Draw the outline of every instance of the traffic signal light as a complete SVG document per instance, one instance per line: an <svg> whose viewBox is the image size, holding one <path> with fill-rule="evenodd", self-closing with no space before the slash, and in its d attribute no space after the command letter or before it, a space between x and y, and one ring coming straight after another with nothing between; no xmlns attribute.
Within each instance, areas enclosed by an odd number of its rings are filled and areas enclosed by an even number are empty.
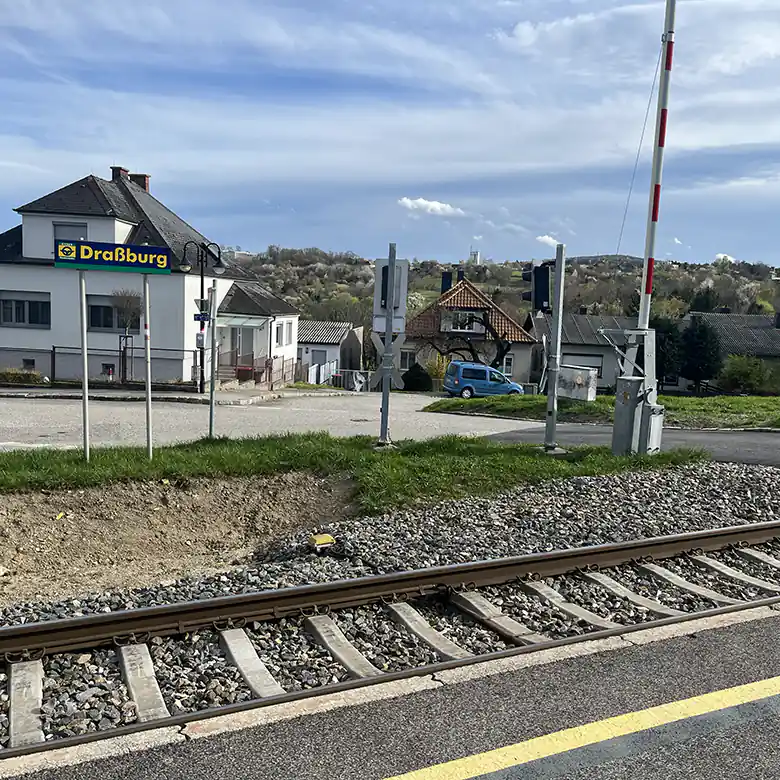
<svg viewBox="0 0 780 780"><path fill-rule="evenodd" d="M523 300L531 302L533 311L541 311L544 313L552 313L551 298L550 290L551 284L551 276L550 269L555 261L549 261L539 265L530 267L522 272L522 281L531 283L531 290L522 293Z"/></svg>

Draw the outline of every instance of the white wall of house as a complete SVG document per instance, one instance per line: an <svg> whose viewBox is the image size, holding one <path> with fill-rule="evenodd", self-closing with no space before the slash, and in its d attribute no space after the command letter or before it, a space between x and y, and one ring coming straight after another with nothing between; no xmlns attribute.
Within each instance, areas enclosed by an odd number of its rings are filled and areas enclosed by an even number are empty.
<svg viewBox="0 0 780 780"><path fill-rule="evenodd" d="M35 214L25 214L22 218L22 230L23 252L25 257L52 260L54 256L54 225L59 223L66 224L87 224L85 240L108 243L124 243L133 227L131 223L112 218L102 217L83 217L71 215Z"/></svg>
<svg viewBox="0 0 780 780"><path fill-rule="evenodd" d="M51 375L50 354L53 346L71 348L58 350L56 368L57 378L75 378L80 376L80 325L78 271L45 266L3 265L0 277L0 297L19 299L47 296L50 303L50 327L0 325L0 366L21 368L23 359L36 361L35 369ZM153 371L155 379L189 379L191 375L192 355L187 350L194 350L195 332L183 344L184 300L185 279L179 274L151 276L150 281L151 336L153 352ZM142 275L95 270L86 271L88 305L110 305L111 294L120 289L128 289L142 294ZM96 330L89 327L87 340L90 357L90 376L100 376L103 364L117 363L120 329ZM133 346L137 347L135 375L143 376L143 315L139 331L133 334Z"/></svg>
<svg viewBox="0 0 780 780"><path fill-rule="evenodd" d="M520 383L528 383L531 369L533 344L515 343L508 354L511 358L511 372L507 372L513 381ZM505 360L505 367L510 362Z"/></svg>
<svg viewBox="0 0 780 780"><path fill-rule="evenodd" d="M276 317L270 321L270 331L271 357L281 357L287 360L297 360L298 334L298 315L286 315ZM281 344L279 336L279 328L281 328Z"/></svg>
<svg viewBox="0 0 780 780"><path fill-rule="evenodd" d="M528 383L532 364L533 344L515 343L508 354L512 357L512 364L511 377L513 381L520 383ZM405 371L407 366L411 366L411 354L415 353L417 362L424 367L439 354L426 342L416 342L411 340L404 343L401 351L409 354L402 365L401 370ZM454 355L453 359L463 359Z"/></svg>
<svg viewBox="0 0 780 780"><path fill-rule="evenodd" d="M300 355L299 362L306 364L313 365L312 351L325 351L325 357L324 361L317 361L321 363L329 363L335 360L337 368L340 368L340 345L309 343L306 344L302 343L298 345Z"/></svg>

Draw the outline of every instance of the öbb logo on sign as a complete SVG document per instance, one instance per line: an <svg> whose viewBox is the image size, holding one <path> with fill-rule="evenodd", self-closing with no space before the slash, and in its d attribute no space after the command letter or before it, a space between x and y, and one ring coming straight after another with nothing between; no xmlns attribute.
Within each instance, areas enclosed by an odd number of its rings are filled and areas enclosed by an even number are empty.
<svg viewBox="0 0 780 780"><path fill-rule="evenodd" d="M64 258L71 259L76 257L76 248L74 244L68 243L63 243L58 246L58 258Z"/></svg>
<svg viewBox="0 0 780 780"><path fill-rule="evenodd" d="M123 245L91 242L57 242L55 266L88 269L135 271L143 273L171 273L171 255L169 249L160 247Z"/></svg>

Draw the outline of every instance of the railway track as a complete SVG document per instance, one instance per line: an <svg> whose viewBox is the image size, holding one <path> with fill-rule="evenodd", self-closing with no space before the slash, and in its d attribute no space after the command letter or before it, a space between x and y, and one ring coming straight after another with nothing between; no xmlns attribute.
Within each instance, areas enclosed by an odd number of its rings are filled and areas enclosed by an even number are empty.
<svg viewBox="0 0 780 780"><path fill-rule="evenodd" d="M0 680L0 759L160 727L182 725L194 720L474 663L726 612L780 602L780 521L363 578L0 628L0 656L7 667Z"/></svg>

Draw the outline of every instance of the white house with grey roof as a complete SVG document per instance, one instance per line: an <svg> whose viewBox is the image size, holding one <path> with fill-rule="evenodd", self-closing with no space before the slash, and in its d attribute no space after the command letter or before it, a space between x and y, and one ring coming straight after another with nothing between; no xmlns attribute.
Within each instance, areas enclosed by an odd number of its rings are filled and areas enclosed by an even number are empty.
<svg viewBox="0 0 780 780"><path fill-rule="evenodd" d="M200 325L195 321L200 295L200 269L195 261L196 242L206 258L206 288L217 279L219 361L221 378L278 383L292 373L297 353L298 310L260 285L251 273L225 258L223 275L213 271L219 257L207 238L150 194L148 174L133 174L121 166L112 166L110 181L91 174L14 210L23 222L0 234L0 368L30 369L60 380L80 377L80 335L78 272L53 266L56 239L165 247L171 250L173 270L170 275L157 275L150 279L152 360L153 381L192 382L198 370L197 336ZM93 378L117 377L126 369L128 378L143 376L142 315L128 315L118 294L122 290L141 296L142 275L94 269L87 272L89 374ZM179 269L185 259L185 245L192 271L188 274Z"/></svg>

